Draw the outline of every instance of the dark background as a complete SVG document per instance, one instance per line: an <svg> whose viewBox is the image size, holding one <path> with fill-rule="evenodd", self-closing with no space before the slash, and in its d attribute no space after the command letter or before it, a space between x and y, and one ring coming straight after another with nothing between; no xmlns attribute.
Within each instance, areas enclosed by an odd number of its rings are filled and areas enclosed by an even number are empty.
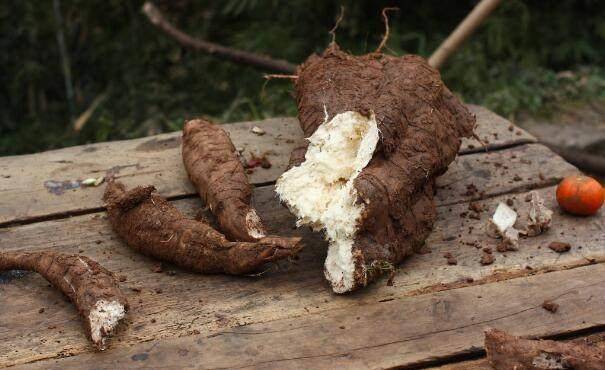
<svg viewBox="0 0 605 370"><path fill-rule="evenodd" d="M83 143L136 137L180 129L185 118L203 114L221 122L228 122L296 114L289 81L271 80L265 87L261 71L185 49L149 23L141 11L142 1L94 0L4 0L0 5L0 155L28 153ZM605 2L594 0L532 1L504 0L498 9L465 45L441 69L445 82L468 102L483 104L512 120L521 112L546 115L569 103L605 98ZM331 40L328 31L333 25L341 4L347 9L335 39L345 49L356 54L374 51L385 31L379 11L386 6L399 6L400 12L390 13L391 35L385 52L398 55L413 52L427 57L475 5L478 1L413 1L237 0L209 1L175 0L155 2L169 20L189 34L228 46L266 54L298 64L311 53L323 50ZM69 99L57 34L61 29L64 34L73 96ZM73 130L73 122L96 100L101 101L80 133Z"/></svg>

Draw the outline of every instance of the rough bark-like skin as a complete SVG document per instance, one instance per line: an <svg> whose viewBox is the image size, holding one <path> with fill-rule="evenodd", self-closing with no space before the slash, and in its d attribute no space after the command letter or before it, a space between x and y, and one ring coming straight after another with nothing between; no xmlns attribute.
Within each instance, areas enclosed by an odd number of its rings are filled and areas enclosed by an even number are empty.
<svg viewBox="0 0 605 370"><path fill-rule="evenodd" d="M114 229L125 241L129 246L143 254L201 273L213 273L246 274L254 271L266 263L293 256L301 249L300 238L264 237L255 242L231 242L205 222L186 218L179 210L162 197L154 193L154 186L136 187L126 192L124 185L118 182L110 181L107 186L104 196L107 206L109 219Z"/></svg>
<svg viewBox="0 0 605 370"><path fill-rule="evenodd" d="M386 270L374 266L392 266L401 262L403 258L423 243L430 232L435 218L435 208L433 200L434 179L445 171L458 152L462 137L471 136L476 119L442 82L438 71L429 66L422 57L411 55L396 57L376 53L360 56L352 56L340 50L336 44L332 44L321 56L312 55L299 67L295 84L300 123L306 137L310 137L325 120L327 112L328 120L340 113L353 110L367 116L375 115L381 137L372 159L354 182L358 194L358 202L365 203L365 209L361 217L354 247L356 266L356 288L365 286ZM305 148L298 148L291 154L291 167L299 164L304 158Z"/></svg>
<svg viewBox="0 0 605 370"><path fill-rule="evenodd" d="M531 340L518 338L496 329L486 331L485 346L489 363L495 370L549 370L554 369L593 370L605 370L605 346L601 343L592 345L581 340L569 342L560 342L549 340Z"/></svg>
<svg viewBox="0 0 605 370"><path fill-rule="evenodd" d="M183 137L182 154L185 167L190 179L195 186L200 196L208 205L217 218L223 233L232 240L241 241L255 241L267 233L251 204L252 190L233 144L227 133L220 126L202 119L195 119L185 123L183 131Z"/></svg>
<svg viewBox="0 0 605 370"><path fill-rule="evenodd" d="M118 286L118 281L112 273L96 262L84 256L61 254L48 251L38 252L0 252L0 271L11 270L25 270L37 272L68 297L73 303L83 318L87 335L97 349L101 350L105 349L103 341L94 342L91 335L89 315L97 302L101 300L118 302L127 309L128 305L127 299ZM101 333L103 337L109 337L112 333Z"/></svg>

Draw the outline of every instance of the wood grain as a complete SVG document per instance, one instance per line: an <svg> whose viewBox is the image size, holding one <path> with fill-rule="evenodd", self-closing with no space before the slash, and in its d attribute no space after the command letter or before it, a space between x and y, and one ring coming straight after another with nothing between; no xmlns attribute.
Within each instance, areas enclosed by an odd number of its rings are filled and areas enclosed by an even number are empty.
<svg viewBox="0 0 605 370"><path fill-rule="evenodd" d="M103 176L113 173L128 185L141 184L153 184L167 197L180 197L194 193L183 168L180 152L180 131L139 139L84 145L35 154L0 158L0 225L10 223L29 221L51 216L72 215L101 209L102 188L90 187L69 189L58 195L49 190L49 181L75 181ZM265 153L272 164L270 169L257 168L249 176L252 184L264 184L273 182L286 168L291 150L303 142L302 133L295 118L277 118L254 122L247 122L224 125L236 146L244 150L244 157L249 158L253 152L257 155ZM478 121L476 132L488 145L487 149L495 149L535 141L527 132L515 127L509 132L510 123L484 108L471 105L471 110L477 115ZM461 153L484 151L483 146L473 139L463 141ZM261 136L252 134L250 130L254 125L264 129L266 133Z"/></svg>
<svg viewBox="0 0 605 370"><path fill-rule="evenodd" d="M529 189L557 184L563 177L577 172L576 168L541 144L529 144L498 151L458 156L450 165L446 173L437 179L437 189L436 200L438 204L453 204L507 193L524 191Z"/></svg>
<svg viewBox="0 0 605 370"><path fill-rule="evenodd" d="M195 193L188 179L181 160L181 131L139 139L93 144L68 148L36 154L0 158L0 224L61 213L78 212L102 207L101 198L103 189L99 187L80 187L56 194L49 191L47 181L72 181L107 176L112 173L127 185L146 183L155 185L165 196L174 197ZM243 155L248 159L253 152L257 155L265 153L272 164L270 169L257 168L250 176L252 184L261 184L274 181L287 165L290 151L301 144L302 134L296 119L290 118L278 118L257 122L247 122L224 125L236 147L243 149ZM262 127L266 133L261 136L253 134L250 130L255 126Z"/></svg>
<svg viewBox="0 0 605 370"><path fill-rule="evenodd" d="M555 210L552 229L541 236L521 240L520 251L502 254L495 251L497 241L485 235L483 226L499 201L514 200L516 208L524 205L525 194L510 194L477 203L486 210L481 212L478 220L468 217L468 203L439 207L436 228L427 241L429 253L412 256L398 269L391 287L383 280L353 295L339 296L332 294L323 277L323 262L327 245L318 236L305 229L293 230L294 218L275 200L271 186L255 189L255 204L260 214L277 233L288 235L298 234L304 237L305 248L296 262L272 268L260 277L233 277L218 275L198 275L165 265L163 274L152 272L157 262L135 253L117 239L101 213L8 228L0 230L3 248L11 250L51 248L70 253L82 253L127 279L123 285L133 306L129 325L116 337L115 348L161 338L186 336L198 332L209 335L218 330L248 324L308 315L360 305L369 305L410 296L509 279L526 275L581 266L605 260L605 218L603 214L589 219L572 217L557 211L552 187L539 190L550 207ZM34 273L0 286L0 338L0 367L69 354L85 353L91 350L82 332L79 319L73 307ZM173 202L190 216L195 214L203 207L198 199L186 199ZM546 247L554 240L570 242L573 246L570 252L559 255ZM481 251L475 245L494 249L495 262L488 266L480 266ZM457 260L457 265L451 267L443 256L450 252ZM44 306L45 313L37 313ZM61 333L52 327L62 328Z"/></svg>
<svg viewBox="0 0 605 370"><path fill-rule="evenodd" d="M25 365L32 369L75 369L143 368L219 369L230 368L284 369L383 368L413 366L430 363L450 357L480 351L483 344L483 331L490 327L500 328L516 335L549 336L555 334L575 332L593 326L605 324L605 264L600 264L548 274L394 300L370 305L360 305L297 317L236 327L206 335L197 335L181 338L156 341L118 348L102 354L86 354L64 359L46 361ZM555 298L560 305L559 312L553 314L541 308L541 301Z"/></svg>

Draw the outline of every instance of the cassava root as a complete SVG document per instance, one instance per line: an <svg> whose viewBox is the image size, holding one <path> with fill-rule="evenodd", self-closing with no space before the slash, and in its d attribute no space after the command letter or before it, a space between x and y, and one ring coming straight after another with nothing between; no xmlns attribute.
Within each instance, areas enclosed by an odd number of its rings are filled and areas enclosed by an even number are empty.
<svg viewBox="0 0 605 370"><path fill-rule="evenodd" d="M485 332L485 345L488 361L493 368L497 370L557 370L562 369L585 370L600 370L605 369L605 342L590 344L583 340L576 340L569 342L561 342L549 340L532 340L515 337L496 329L491 329Z"/></svg>
<svg viewBox="0 0 605 370"><path fill-rule="evenodd" d="M219 126L203 119L194 119L185 123L183 133L182 155L184 164L189 177L201 197L218 219L221 230L231 241L255 241L266 236L266 230L255 210L251 206L252 189L249 183L236 150L226 131Z"/></svg>
<svg viewBox="0 0 605 370"><path fill-rule="evenodd" d="M63 254L47 251L38 252L0 252L0 271L11 270L25 270L37 272L69 298L73 302L84 321L86 334L92 342L96 349L103 350L107 348L107 338L111 336L118 324L125 316L128 306L127 299L119 288L117 279L112 273L96 262L84 256Z"/></svg>
<svg viewBox="0 0 605 370"><path fill-rule="evenodd" d="M299 120L308 144L293 151L289 168L277 181L276 189L281 199L299 219L298 223L325 231L330 244L326 266L326 276L337 294L351 291L366 285L401 262L405 256L418 249L431 231L435 218L433 195L435 178L445 172L449 163L455 158L463 137L471 137L476 119L442 82L438 72L419 56L410 55L395 57L376 52L360 56L353 56L342 51L335 42L320 55L311 55L297 70L295 84ZM338 176L331 175L351 163L356 166Z"/></svg>
<svg viewBox="0 0 605 370"><path fill-rule="evenodd" d="M209 273L246 274L255 271L264 264L293 256L301 249L300 238L294 237L290 238L271 236L263 237L254 242L232 242L205 222L187 218L175 207L165 199L156 193L153 186L139 186L127 191L122 183L115 181L109 181L104 196L107 206L109 221L118 235L131 247L141 253L197 272Z"/></svg>

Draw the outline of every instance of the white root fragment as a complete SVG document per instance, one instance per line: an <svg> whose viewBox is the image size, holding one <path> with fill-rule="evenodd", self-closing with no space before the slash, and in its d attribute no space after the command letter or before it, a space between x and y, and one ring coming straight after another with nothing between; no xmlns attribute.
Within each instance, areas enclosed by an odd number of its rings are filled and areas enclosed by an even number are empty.
<svg viewBox="0 0 605 370"><path fill-rule="evenodd" d="M251 132L257 135L261 136L265 134L267 132L261 128L257 126L254 126L251 130Z"/></svg>
<svg viewBox="0 0 605 370"><path fill-rule="evenodd" d="M531 237L539 235L550 228L553 212L544 205L544 201L537 191L531 191L528 195L527 202L523 204L520 216L511 208L503 202L499 203L493 216L488 222L486 230L488 235L495 238L502 238L502 242L508 250L516 250L518 247L519 236L522 235ZM517 223L517 228L513 227Z"/></svg>
<svg viewBox="0 0 605 370"><path fill-rule="evenodd" d="M516 249L518 245L519 231L513 227L517 219L517 214L514 210L504 203L500 202L497 207L495 212L488 222L487 227L487 233L492 237L499 237L503 239L503 243L509 247L509 249Z"/></svg>
<svg viewBox="0 0 605 370"><path fill-rule="evenodd" d="M354 186L354 180L371 160L378 142L379 134L375 116L366 117L356 112L348 111L334 116L330 121L320 125L313 135L308 138L309 146L302 164L287 171L277 180L276 191L280 198L298 218L297 225L308 225L317 230L324 230L326 239L330 242L325 267L325 275L335 292L344 293L354 288L355 264L353 258L352 251L360 217L365 205L357 200L357 192Z"/></svg>
<svg viewBox="0 0 605 370"><path fill-rule="evenodd" d="M519 237L520 233L517 229L513 227L508 227L504 232L502 236L502 242L508 251L509 250L517 250L518 248Z"/></svg>
<svg viewBox="0 0 605 370"><path fill-rule="evenodd" d="M528 236L536 236L549 229L552 219L553 212L544 205L544 201L537 191L533 191L529 193L530 199L530 207L528 217L529 218L527 227L524 233Z"/></svg>
<svg viewBox="0 0 605 370"><path fill-rule="evenodd" d="M126 313L125 307L118 302L114 301L109 302L104 300L99 300L89 314L89 320L91 332L91 340L102 350L104 350L106 345L106 338L110 336L121 320L125 317Z"/></svg>
<svg viewBox="0 0 605 370"><path fill-rule="evenodd" d="M98 178L88 178L84 180L83 180L79 183L84 186L94 186L94 187L98 186L102 183L103 183L105 179L104 176L102 176Z"/></svg>

